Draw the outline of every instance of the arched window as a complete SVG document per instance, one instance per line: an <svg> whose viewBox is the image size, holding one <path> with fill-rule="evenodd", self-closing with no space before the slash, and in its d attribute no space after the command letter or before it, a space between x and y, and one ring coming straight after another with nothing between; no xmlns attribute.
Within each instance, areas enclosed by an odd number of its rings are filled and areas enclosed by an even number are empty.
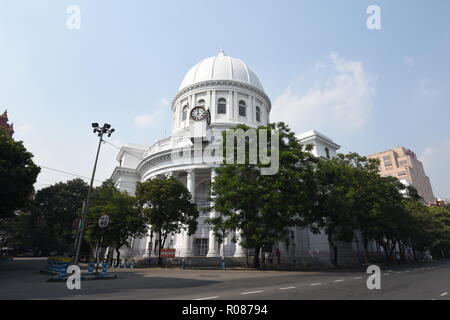
<svg viewBox="0 0 450 320"><path fill-rule="evenodd" d="M227 104L227 102L225 98L219 98L218 100L218 104L217 113L220 114L226 114Z"/></svg>
<svg viewBox="0 0 450 320"><path fill-rule="evenodd" d="M198 103L197 106L205 107L206 104L204 99L200 99L199 101L198 99Z"/></svg>
<svg viewBox="0 0 450 320"><path fill-rule="evenodd" d="M245 117L246 115L246 102L242 100L240 101L239 102L239 116L241 116Z"/></svg>
<svg viewBox="0 0 450 320"><path fill-rule="evenodd" d="M261 111L259 106L257 106L256 109L256 120L259 122L261 122Z"/></svg>
<svg viewBox="0 0 450 320"><path fill-rule="evenodd" d="M188 105L185 105L182 110L182 121L185 121L187 118L188 109Z"/></svg>

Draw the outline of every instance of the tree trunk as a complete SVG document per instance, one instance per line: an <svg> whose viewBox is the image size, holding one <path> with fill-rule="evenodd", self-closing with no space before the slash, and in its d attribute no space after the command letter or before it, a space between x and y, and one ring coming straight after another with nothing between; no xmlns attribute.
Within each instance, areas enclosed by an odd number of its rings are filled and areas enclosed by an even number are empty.
<svg viewBox="0 0 450 320"><path fill-rule="evenodd" d="M399 241L399 246L401 261L405 261L406 260L405 256L406 246L404 245L400 242Z"/></svg>
<svg viewBox="0 0 450 320"><path fill-rule="evenodd" d="M330 233L327 238L328 238L329 247L330 255L330 261L332 265L337 266L337 247L336 250L332 239L332 234Z"/></svg>
<svg viewBox="0 0 450 320"><path fill-rule="evenodd" d="M265 267L266 261L265 257L265 253L263 249L259 250L261 251L261 264L264 269Z"/></svg>
<svg viewBox="0 0 450 320"><path fill-rule="evenodd" d="M112 266L113 264L113 258L114 248L111 246L110 245L108 252L108 260L110 265Z"/></svg>
<svg viewBox="0 0 450 320"><path fill-rule="evenodd" d="M255 253L253 261L253 268L260 268L260 261L259 257L260 247L258 246L256 247L255 248Z"/></svg>
<svg viewBox="0 0 450 320"><path fill-rule="evenodd" d="M394 257L394 253L396 246L397 242L395 241L391 241L390 250L389 254L390 256L391 261L395 261Z"/></svg>
<svg viewBox="0 0 450 320"><path fill-rule="evenodd" d="M120 266L120 251L119 249L120 247L117 248L116 246L115 251L116 249L117 259L116 264L116 268Z"/></svg>
<svg viewBox="0 0 450 320"><path fill-rule="evenodd" d="M369 265L369 261L368 246L368 242L369 242L367 238L368 237L364 237L364 243L363 241L364 251L364 261L365 265Z"/></svg>
<svg viewBox="0 0 450 320"><path fill-rule="evenodd" d="M246 249L246 267L249 268L249 258L248 249Z"/></svg>
<svg viewBox="0 0 450 320"><path fill-rule="evenodd" d="M163 245L161 241L162 240L161 233L160 231L158 234L159 245L158 250L158 266L161 267L162 267L162 265L161 250Z"/></svg>
<svg viewBox="0 0 450 320"><path fill-rule="evenodd" d="M389 250L386 243L382 242L378 244L382 247L385 254L386 260L388 262L390 261L389 252Z"/></svg>

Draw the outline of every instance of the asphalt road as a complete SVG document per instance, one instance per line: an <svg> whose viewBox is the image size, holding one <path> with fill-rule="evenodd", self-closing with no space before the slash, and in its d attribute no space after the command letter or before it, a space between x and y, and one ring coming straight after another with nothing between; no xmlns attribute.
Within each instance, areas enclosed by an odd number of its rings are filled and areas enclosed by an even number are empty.
<svg viewBox="0 0 450 320"><path fill-rule="evenodd" d="M50 277L37 271L45 267L45 259L25 258L0 264L0 299L154 299L177 300L316 300L355 299L359 300L374 299L389 299L450 300L450 262L408 265L382 270L381 283L381 290L368 290L366 284L368 276L363 270L355 271L305 272L291 271L209 270L151 269L117 270L118 279L112 280L82 281L82 290L68 290L65 283L54 283L46 282Z"/></svg>

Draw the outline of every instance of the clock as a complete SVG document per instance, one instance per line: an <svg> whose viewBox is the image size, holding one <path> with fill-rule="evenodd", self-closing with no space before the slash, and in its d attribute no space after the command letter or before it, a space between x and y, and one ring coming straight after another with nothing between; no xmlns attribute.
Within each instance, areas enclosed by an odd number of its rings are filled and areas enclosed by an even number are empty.
<svg viewBox="0 0 450 320"><path fill-rule="evenodd" d="M192 109L190 115L191 115L191 119L195 121L200 121L205 119L206 117L207 119L207 112L204 107L196 107Z"/></svg>
<svg viewBox="0 0 450 320"><path fill-rule="evenodd" d="M209 127L211 124L211 114L209 108L207 111L207 123Z"/></svg>

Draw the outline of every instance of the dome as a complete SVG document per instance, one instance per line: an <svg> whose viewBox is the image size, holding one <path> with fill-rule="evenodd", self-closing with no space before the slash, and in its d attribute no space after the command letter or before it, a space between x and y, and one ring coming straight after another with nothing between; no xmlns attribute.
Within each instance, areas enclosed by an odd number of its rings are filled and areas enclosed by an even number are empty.
<svg viewBox="0 0 450 320"><path fill-rule="evenodd" d="M250 85L264 92L262 84L254 72L250 69L247 66L242 60L227 56L222 50L217 56L208 58L202 61L190 69L185 76L179 89L180 90L197 83L213 80L232 80Z"/></svg>

